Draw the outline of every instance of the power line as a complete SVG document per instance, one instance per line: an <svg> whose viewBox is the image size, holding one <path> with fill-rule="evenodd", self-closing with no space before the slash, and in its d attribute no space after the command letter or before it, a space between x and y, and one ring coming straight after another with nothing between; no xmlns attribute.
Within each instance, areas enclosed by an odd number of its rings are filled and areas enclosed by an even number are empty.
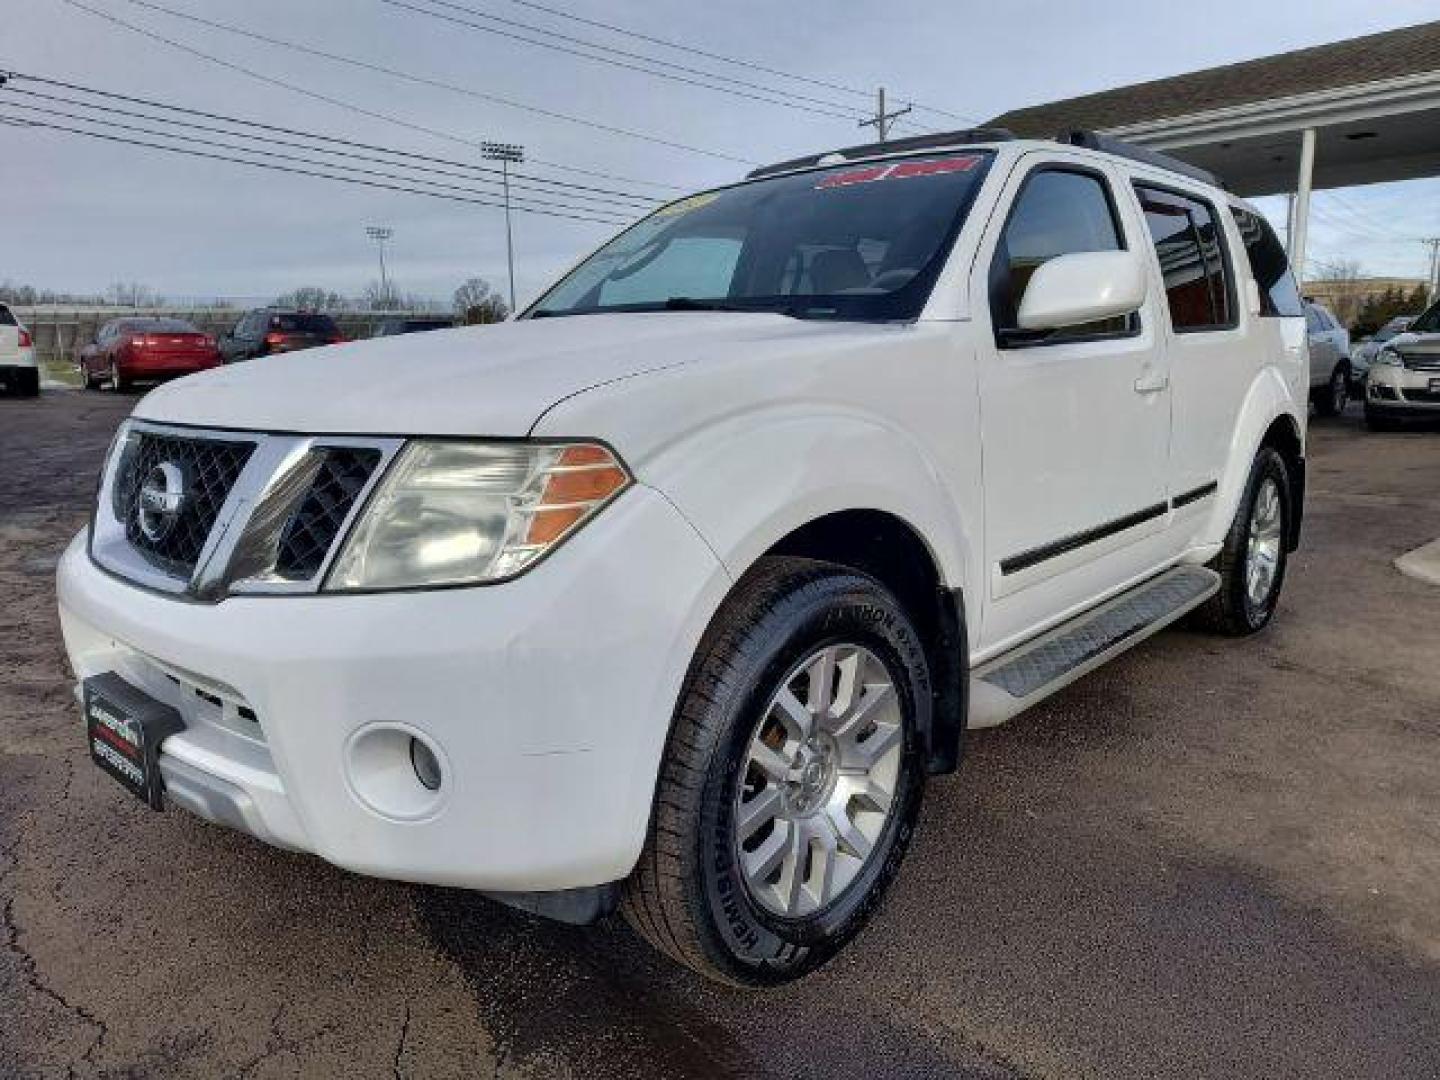
<svg viewBox="0 0 1440 1080"><path fill-rule="evenodd" d="M405 81L451 92L569 122L583 124L587 127L597 126L591 121L516 101L495 94L426 77L343 54L334 53L297 42L272 36L203 17L147 0L127 0L131 4L216 30ZM634 178L533 158L531 163L570 172L670 190L684 190L677 186L644 179ZM139 33L147 31L101 13L92 11ZM664 141L663 145L707 153L702 149ZM642 134L616 128L608 130L641 138L648 138ZM170 44L168 39L156 38ZM473 140L462 140L472 145Z"/></svg>
<svg viewBox="0 0 1440 1080"><path fill-rule="evenodd" d="M183 147L158 143L58 124L48 121L27 121L22 117L0 113L0 121L25 124L31 128L48 129L123 144L188 156L249 166L254 168L323 179L372 188L425 196L443 200L503 210L503 203L476 198L327 172L322 172ZM526 209L526 213L613 226L618 222L607 219L550 210Z"/></svg>
<svg viewBox="0 0 1440 1080"><path fill-rule="evenodd" d="M110 120L98 119L55 109L15 101L7 107L30 110L41 115L73 120L78 122L178 141L183 140L200 145L268 159L288 161L345 171L349 173L470 194L494 196L494 192L407 175L333 163L279 151L265 150L209 140L186 134L178 135L148 127ZM548 201L525 196L528 207L517 200L516 207L523 209L541 207L594 214L606 214L612 224L628 223L626 219L618 217L620 211ZM246 137L233 133L231 137Z"/></svg>
<svg viewBox="0 0 1440 1080"><path fill-rule="evenodd" d="M432 80L275 38L267 38L239 28L215 23L216 28L297 51L443 89L551 118L680 150L745 165L754 165L752 161L735 156L523 103L472 89ZM353 104L277 77L266 75L95 8L78 0L61 0L61 2L137 34L258 81L296 93L354 113L473 149L477 141ZM573 167L547 163L552 167L573 169Z"/></svg>
<svg viewBox="0 0 1440 1080"><path fill-rule="evenodd" d="M494 15L470 6L443 0L426 0L431 6L449 9L512 29L500 29L469 22L419 7L403 0L381 0L387 3L436 18L446 19L483 32L607 64L709 89L840 119L850 119L853 111L849 106L688 66ZM639 66L643 64L656 65L682 74L676 75ZM715 80L731 86L718 86L700 82L686 76ZM563 42L606 55L595 55L555 42ZM539 39L514 32L517 30L540 35ZM758 97L746 90L780 97ZM820 108L809 108L800 102Z"/></svg>
<svg viewBox="0 0 1440 1080"><path fill-rule="evenodd" d="M501 182L476 173L499 178L501 170L486 166L455 161L307 132L105 91L13 72L11 79L58 87L184 116L196 116L253 130L234 132L174 116L155 117L138 111L10 86L0 91L4 95L20 95L133 118L177 124L216 134L240 136L283 146L297 146L294 142L262 135L256 131L276 132L316 142L323 142L418 161L452 166L465 172L419 165L405 166L414 170L491 183ZM526 175L524 184L514 181L516 187L539 191L543 194L569 196L569 188L585 193L573 197L613 203L629 209L652 207L657 201L647 196L634 196L610 190ZM391 165L397 164L367 155L315 146L300 146L307 150ZM549 191L549 187L559 187L561 191ZM531 183L547 186L537 189Z"/></svg>
<svg viewBox="0 0 1440 1080"><path fill-rule="evenodd" d="M531 0L508 0L513 4L542 12L546 14L675 50L782 78L869 99L871 91L777 69L754 62L705 50L678 42L577 15ZM915 109L967 122L980 123L978 118L952 112L932 106L915 103Z"/></svg>

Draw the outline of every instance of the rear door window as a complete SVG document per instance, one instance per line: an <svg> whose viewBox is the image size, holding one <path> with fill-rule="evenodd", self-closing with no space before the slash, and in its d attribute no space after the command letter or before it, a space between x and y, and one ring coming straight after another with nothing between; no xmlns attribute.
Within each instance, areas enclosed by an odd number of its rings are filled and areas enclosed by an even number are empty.
<svg viewBox="0 0 1440 1080"><path fill-rule="evenodd" d="M1222 232L1210 206L1199 198L1142 184L1135 185L1163 275L1172 326L1179 333L1211 331L1233 328L1236 324L1233 282L1229 273Z"/></svg>
<svg viewBox="0 0 1440 1080"><path fill-rule="evenodd" d="M17 322L10 310L7 306L0 304L0 325L11 326L17 325Z"/></svg>

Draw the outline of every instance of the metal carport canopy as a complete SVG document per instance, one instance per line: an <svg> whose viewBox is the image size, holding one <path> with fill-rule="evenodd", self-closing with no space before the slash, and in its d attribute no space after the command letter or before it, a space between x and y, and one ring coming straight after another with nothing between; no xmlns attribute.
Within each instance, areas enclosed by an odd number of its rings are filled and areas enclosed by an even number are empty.
<svg viewBox="0 0 1440 1080"><path fill-rule="evenodd" d="M1291 263L1303 267L1310 190L1440 175L1440 22L1433 22L1013 111L988 122L1027 137L1049 137L1074 127L1098 130L1177 157L1216 172L1229 189L1243 196L1295 193L1296 203L1291 239Z"/></svg>

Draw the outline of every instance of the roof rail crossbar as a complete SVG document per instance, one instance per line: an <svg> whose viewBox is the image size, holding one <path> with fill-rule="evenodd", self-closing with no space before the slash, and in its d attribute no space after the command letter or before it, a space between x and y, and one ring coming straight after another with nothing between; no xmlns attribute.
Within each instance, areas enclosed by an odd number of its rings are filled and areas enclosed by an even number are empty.
<svg viewBox="0 0 1440 1080"><path fill-rule="evenodd" d="M1216 175L1201 167L1186 162L1172 156L1085 129L1070 129L1057 134L1055 141L1065 144L1100 151L1181 174L1217 187L1224 188L1224 184Z"/></svg>
<svg viewBox="0 0 1440 1080"><path fill-rule="evenodd" d="M1005 128L975 128L928 134L901 139L868 143L806 156L760 167L747 174L746 179L753 179L816 166L826 159L835 156L849 160L865 158L885 154L1014 140L1014 134Z"/></svg>

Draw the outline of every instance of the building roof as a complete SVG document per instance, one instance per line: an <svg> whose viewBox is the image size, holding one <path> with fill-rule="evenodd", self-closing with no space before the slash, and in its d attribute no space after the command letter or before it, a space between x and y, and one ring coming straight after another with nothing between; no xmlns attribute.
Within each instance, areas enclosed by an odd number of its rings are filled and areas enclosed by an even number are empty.
<svg viewBox="0 0 1440 1080"><path fill-rule="evenodd" d="M1274 99L1320 92L1423 73L1440 72L1440 25L1437 21L1129 86L1008 112L987 122L986 127L1004 127L1023 137L1048 137L1073 128L1104 130L1143 122L1183 116Z"/></svg>

